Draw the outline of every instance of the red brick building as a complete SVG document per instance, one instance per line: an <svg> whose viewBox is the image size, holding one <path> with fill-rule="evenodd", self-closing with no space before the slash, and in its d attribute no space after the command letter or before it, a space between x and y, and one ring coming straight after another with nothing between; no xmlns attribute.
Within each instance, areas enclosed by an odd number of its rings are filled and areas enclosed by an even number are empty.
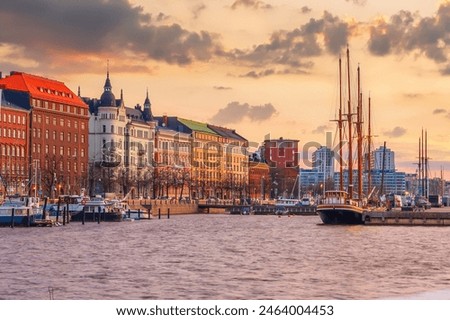
<svg viewBox="0 0 450 320"><path fill-rule="evenodd" d="M26 186L28 179L28 156L27 158L28 142L29 111L12 104L4 99L1 86L0 89L0 199L6 194L17 193L22 193L26 190Z"/></svg>
<svg viewBox="0 0 450 320"><path fill-rule="evenodd" d="M294 168L298 166L298 146L299 140L285 139L281 137L276 140L265 140L263 148L264 152L263 151L264 158L271 168L276 168L280 169L289 168Z"/></svg>
<svg viewBox="0 0 450 320"><path fill-rule="evenodd" d="M63 193L78 193L87 185L88 151L88 123L89 117L88 106L62 82L20 72L12 72L9 76L0 79L0 85L4 87L3 94L7 101L29 111L29 135L27 155L28 159L28 179L32 182L33 174L37 171L38 179L38 187L43 196L49 196L53 197Z"/></svg>
<svg viewBox="0 0 450 320"><path fill-rule="evenodd" d="M289 139L285 139L281 138L274 140L265 140L262 153L266 162L269 164L272 184L271 193L271 197L276 198L281 197L286 198L295 197L298 193L298 183L296 183L298 172L299 151L298 148L299 140Z"/></svg>
<svg viewBox="0 0 450 320"><path fill-rule="evenodd" d="M271 184L270 168L266 163L258 161L250 160L249 163L249 197L254 201L267 200L270 198Z"/></svg>

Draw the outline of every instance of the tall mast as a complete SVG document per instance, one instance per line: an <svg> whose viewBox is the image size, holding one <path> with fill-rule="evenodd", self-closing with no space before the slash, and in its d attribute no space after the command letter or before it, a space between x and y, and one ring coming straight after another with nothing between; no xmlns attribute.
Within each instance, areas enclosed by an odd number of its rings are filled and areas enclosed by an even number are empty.
<svg viewBox="0 0 450 320"><path fill-rule="evenodd" d="M357 117L357 151L358 171L358 199L362 199L362 143L362 96L360 82L360 68L359 65L357 70L358 76L358 94Z"/></svg>
<svg viewBox="0 0 450 320"><path fill-rule="evenodd" d="M425 197L429 198L428 197L429 193L428 186L428 165L427 144L427 130L425 130L425 159L424 157L425 163Z"/></svg>
<svg viewBox="0 0 450 320"><path fill-rule="evenodd" d="M368 166L367 165L368 173L368 184L367 193L369 194L371 191L371 142L372 135L371 137L371 98L369 94L368 111L368 160L367 158Z"/></svg>
<svg viewBox="0 0 450 320"><path fill-rule="evenodd" d="M422 151L422 155L421 159L422 163L422 174L421 172L422 178L422 196L425 196L425 177L424 172L425 174L424 165L424 132L422 127L422 143L421 147Z"/></svg>
<svg viewBox="0 0 450 320"><path fill-rule="evenodd" d="M348 110L347 114L348 128L348 181L348 191L350 199L354 198L353 197L353 166L352 161L353 163L352 154L353 150L352 149L352 125L353 127L352 119L351 96L350 70L350 60L349 49L347 46L347 70L348 92Z"/></svg>
<svg viewBox="0 0 450 320"><path fill-rule="evenodd" d="M340 95L339 102L339 118L338 122L339 134L339 170L340 168L339 175L340 191L343 191L343 168L342 164L343 150L342 151L343 145L343 130L342 109L342 62L340 57L339 60L339 97Z"/></svg>
<svg viewBox="0 0 450 320"><path fill-rule="evenodd" d="M419 154L418 171L418 190L417 190L419 195L422 195L423 190L421 190L422 176L422 163L421 146L421 139L419 136Z"/></svg>

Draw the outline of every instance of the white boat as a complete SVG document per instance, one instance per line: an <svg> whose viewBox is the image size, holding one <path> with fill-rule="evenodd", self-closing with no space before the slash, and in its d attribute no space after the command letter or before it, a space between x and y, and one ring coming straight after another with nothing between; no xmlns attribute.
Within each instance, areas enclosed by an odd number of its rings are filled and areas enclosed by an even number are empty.
<svg viewBox="0 0 450 320"><path fill-rule="evenodd" d="M288 207L301 206L302 204L300 200L298 199L278 198L280 199L276 199L275 206L278 207L282 206L284 207Z"/></svg>
<svg viewBox="0 0 450 320"><path fill-rule="evenodd" d="M115 209L112 203L106 200L102 197L97 195L84 202L83 210L76 214L72 214L72 221L99 221L122 221L124 217L124 212L120 210Z"/></svg>
<svg viewBox="0 0 450 320"><path fill-rule="evenodd" d="M13 222L15 226L16 225L29 225L34 223L38 219L42 219L42 211L39 205L39 199L35 197L16 195L11 195L6 197L2 204L0 206L0 225L12 225Z"/></svg>
<svg viewBox="0 0 450 320"><path fill-rule="evenodd" d="M112 205L113 209L114 210L123 214L124 218L133 220L149 219L149 214L147 210L131 209L127 202L125 201L120 200L116 199L113 199L108 201Z"/></svg>

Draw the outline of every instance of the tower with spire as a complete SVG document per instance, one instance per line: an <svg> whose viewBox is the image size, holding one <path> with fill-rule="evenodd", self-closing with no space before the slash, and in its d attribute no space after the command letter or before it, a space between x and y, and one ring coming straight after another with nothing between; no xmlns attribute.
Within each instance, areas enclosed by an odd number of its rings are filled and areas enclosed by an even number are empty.
<svg viewBox="0 0 450 320"><path fill-rule="evenodd" d="M146 98L144 104L143 117L145 121L153 121L154 119L151 109L151 103L149 97L148 89L147 87Z"/></svg>

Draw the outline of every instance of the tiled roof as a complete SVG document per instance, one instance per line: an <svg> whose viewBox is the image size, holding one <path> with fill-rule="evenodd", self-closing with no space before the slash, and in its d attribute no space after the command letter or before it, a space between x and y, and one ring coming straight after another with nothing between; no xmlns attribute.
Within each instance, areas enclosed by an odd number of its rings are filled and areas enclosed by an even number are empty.
<svg viewBox="0 0 450 320"><path fill-rule="evenodd" d="M231 129L229 129L213 125L208 125L208 127L216 132L223 137L229 138L241 141L246 142L247 140L238 134L237 134L235 130Z"/></svg>
<svg viewBox="0 0 450 320"><path fill-rule="evenodd" d="M0 86L4 86L5 89L27 92L34 98L81 107L87 108L86 104L62 82L42 77L21 72L13 72L10 76L0 79Z"/></svg>
<svg viewBox="0 0 450 320"><path fill-rule="evenodd" d="M193 131L199 132L203 132L208 133L214 135L218 135L217 133L210 129L206 123L197 122L197 121L190 120L179 118L178 117L178 121Z"/></svg>

